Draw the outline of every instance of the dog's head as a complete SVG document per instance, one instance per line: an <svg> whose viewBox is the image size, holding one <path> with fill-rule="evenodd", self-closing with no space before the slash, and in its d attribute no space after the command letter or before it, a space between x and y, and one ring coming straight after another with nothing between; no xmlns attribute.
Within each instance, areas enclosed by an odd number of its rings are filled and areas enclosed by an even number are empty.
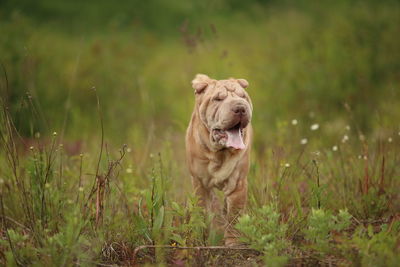
<svg viewBox="0 0 400 267"><path fill-rule="evenodd" d="M246 128L250 123L252 115L252 104L249 96L245 90L248 86L248 82L243 79L214 80L203 74L197 74L195 78L192 82L192 85L195 90L196 100L196 106L200 119L210 132L210 142L213 147L218 150L224 148L245 149L244 138Z"/></svg>

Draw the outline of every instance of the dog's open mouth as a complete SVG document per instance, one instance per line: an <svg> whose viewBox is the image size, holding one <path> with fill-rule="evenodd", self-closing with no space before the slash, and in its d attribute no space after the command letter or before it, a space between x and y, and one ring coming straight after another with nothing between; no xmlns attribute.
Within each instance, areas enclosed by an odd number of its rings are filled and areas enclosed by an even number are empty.
<svg viewBox="0 0 400 267"><path fill-rule="evenodd" d="M243 129L241 123L241 121L234 126L230 128L224 130L218 129L213 129L214 137L218 142L218 143L223 144L227 147L231 147L235 149L244 149L245 145L243 139Z"/></svg>

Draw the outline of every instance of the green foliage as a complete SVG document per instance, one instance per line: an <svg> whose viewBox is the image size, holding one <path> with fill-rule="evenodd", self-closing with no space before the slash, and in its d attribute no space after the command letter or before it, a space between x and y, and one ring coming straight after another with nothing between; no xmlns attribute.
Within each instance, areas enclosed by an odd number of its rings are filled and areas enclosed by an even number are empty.
<svg viewBox="0 0 400 267"><path fill-rule="evenodd" d="M38 260L36 256L36 248L29 243L29 235L25 235L14 230L10 229L6 234L7 234L10 240L14 247L14 254L11 250L7 250L9 243L5 240L1 240L0 245L6 252L7 263L8 263L12 266L18 266L17 264L23 263L28 264L34 262Z"/></svg>
<svg viewBox="0 0 400 267"><path fill-rule="evenodd" d="M160 242L162 243L168 236L164 229L164 225L166 217L165 209L166 205L166 193L167 189L166 178L163 172L164 172L161 159L161 155L160 154L158 164L151 172L151 189L145 190L143 192L145 202L142 206L142 198L139 202L139 208L138 213L133 215L133 223L137 226L135 230L139 236L144 236L151 242L154 244ZM144 205L145 210L142 209Z"/></svg>
<svg viewBox="0 0 400 267"><path fill-rule="evenodd" d="M173 224L171 227L171 233L172 231L171 239L175 241L182 246L189 246L204 245L207 230L206 219L204 214L204 210L197 204L198 200L197 197L189 196L187 203L184 207L175 202L171 202L172 209L172 213L175 217L177 221L175 227Z"/></svg>
<svg viewBox="0 0 400 267"><path fill-rule="evenodd" d="M59 227L56 232L46 228L42 231L39 229L34 229L34 233L25 231L28 229L23 229L24 231L9 229L7 234L9 241L5 240L1 240L0 245L4 251L7 251L7 263L16 263L26 265L40 265L45 263L54 266L70 266L72 262L84 262L91 259L95 254L96 246L89 240L87 236L82 235L87 223L81 215L78 209L74 208L68 208L68 212L63 213L66 222L59 222ZM11 244L14 250L9 250Z"/></svg>
<svg viewBox="0 0 400 267"><path fill-rule="evenodd" d="M350 226L352 216L348 212L347 210L340 210L337 216L333 215L330 211L325 211L321 209L312 209L310 214L308 218L308 226L304 229L305 239L313 243L317 250L319 250L322 252L328 252L330 248L329 244L332 240L331 235L332 231L340 232L344 230Z"/></svg>
<svg viewBox="0 0 400 267"><path fill-rule="evenodd" d="M65 214L66 221L64 223L56 233L52 234L48 232L49 236L44 241L44 246L37 250L42 257L39 262L45 262L55 266L69 266L73 262L81 262L90 259L93 255L93 248L97 247L92 245L92 241L82 234L86 225L88 222L83 219L80 213L79 209L74 209L69 213Z"/></svg>
<svg viewBox="0 0 400 267"><path fill-rule="evenodd" d="M243 234L240 239L251 247L264 253L264 263L270 266L282 266L287 262L287 257L282 254L288 247L290 243L286 238L287 226L286 224L281 222L280 217L281 216L274 205L270 205L266 206L263 206L255 210L251 216L247 214L240 216L235 227Z"/></svg>
<svg viewBox="0 0 400 267"><path fill-rule="evenodd" d="M400 258L399 253L398 242L400 235L400 222L396 220L390 227L386 224L381 225L379 230L375 231L373 225L363 226L359 226L355 231L349 243L349 245L356 249L358 253L356 256L352 255L349 257L353 256L353 260L363 266L396 266L399 262Z"/></svg>
<svg viewBox="0 0 400 267"><path fill-rule="evenodd" d="M362 200L360 203L355 203L358 207L359 212L362 217L366 218L370 217L374 217L378 218L382 216L388 209L389 201L388 196L387 194L383 194L379 192L379 188L374 187L376 188L371 188L367 194L363 195Z"/></svg>

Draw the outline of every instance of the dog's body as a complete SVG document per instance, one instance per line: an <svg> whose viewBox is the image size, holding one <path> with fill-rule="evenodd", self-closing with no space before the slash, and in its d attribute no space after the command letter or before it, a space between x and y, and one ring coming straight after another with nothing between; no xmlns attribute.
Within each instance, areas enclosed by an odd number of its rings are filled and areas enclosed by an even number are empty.
<svg viewBox="0 0 400 267"><path fill-rule="evenodd" d="M245 208L247 197L247 176L249 168L249 158L252 135L252 128L250 123L252 112L252 106L250 98L244 89L248 86L247 81L242 79L214 80L205 75L198 74L192 82L196 97L196 103L186 135L186 145L187 161L192 180L196 193L200 199L200 203L208 210L218 214L219 208L219 203L212 189L216 188L223 191L225 198L225 214L226 224L224 237L226 245L236 245L236 238L232 225L240 211Z"/></svg>

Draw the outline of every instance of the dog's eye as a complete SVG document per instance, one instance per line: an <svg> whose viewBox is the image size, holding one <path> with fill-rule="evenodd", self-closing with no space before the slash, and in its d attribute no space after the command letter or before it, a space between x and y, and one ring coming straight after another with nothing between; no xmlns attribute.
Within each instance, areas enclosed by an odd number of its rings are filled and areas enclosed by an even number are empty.
<svg viewBox="0 0 400 267"><path fill-rule="evenodd" d="M215 101L223 101L226 97L226 96L219 94L218 94L214 96L213 99Z"/></svg>

